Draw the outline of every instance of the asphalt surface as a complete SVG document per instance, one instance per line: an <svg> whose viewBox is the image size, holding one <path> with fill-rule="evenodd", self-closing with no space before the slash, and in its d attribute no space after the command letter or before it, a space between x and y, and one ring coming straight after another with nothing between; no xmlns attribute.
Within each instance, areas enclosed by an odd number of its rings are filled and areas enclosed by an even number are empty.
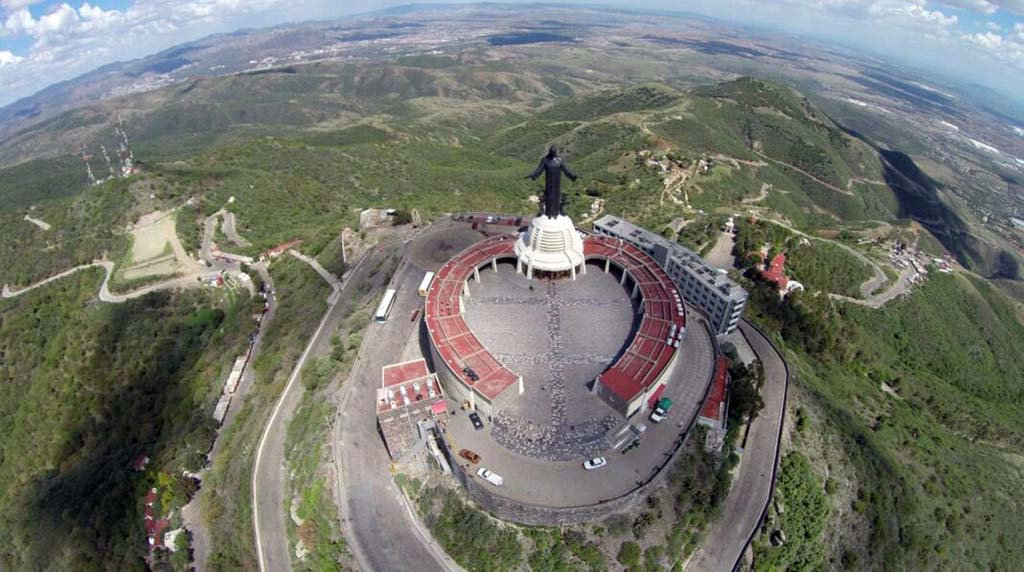
<svg viewBox="0 0 1024 572"><path fill-rule="evenodd" d="M415 338L420 320L410 321L410 314L423 307L423 300L418 294L418 286L425 271L436 271L447 257L483 237L477 233L468 232L464 225L442 224L427 231L408 246L407 255L396 272L392 286L397 288L396 300L389 318L384 324L370 324L348 380L341 389L338 421L335 425L333 449L340 493L338 503L342 513L343 529L351 550L364 572L416 571L431 572L457 569L421 528L390 476L390 460L377 429L375 413L376 388L381 382L381 367L399 361L408 341Z"/></svg>
<svg viewBox="0 0 1024 572"><path fill-rule="evenodd" d="M346 315L344 301L360 294L348 292L350 285L359 285L367 275L374 272L377 261L381 260L394 245L382 244L359 261L338 294L331 297L332 301L293 369L286 386L266 425L257 450L252 479L253 522L259 566L260 570L277 572L291 570L291 557L286 525L285 493L287 478L284 468L285 441L289 422L303 395L304 387L300 381L302 368L309 359L330 351L330 339Z"/></svg>
<svg viewBox="0 0 1024 572"><path fill-rule="evenodd" d="M731 572L738 562L760 522L773 490L778 457L779 440L784 414L788 373L784 361L772 345L745 320L741 320L740 331L764 366L765 381L761 392L765 407L751 425L735 479L723 506L720 518L702 535L706 540L696 552L686 567L687 571L714 572Z"/></svg>
<svg viewBox="0 0 1024 572"><path fill-rule="evenodd" d="M449 422L446 437L455 449L467 448L482 456L481 463L472 467L472 473L481 465L504 477L504 485L493 490L495 494L520 502L557 507L587 506L619 497L651 478L673 450L675 443L701 406L713 373L714 359L713 342L700 324L703 320L691 309L687 334L680 349L681 354L663 395L675 402L666 419L659 423L651 423L646 415L634 417L633 423L642 423L647 428L640 440L640 447L623 454L612 447L601 452L609 464L597 470L585 471L582 467L583 458L570 461L547 461L518 454L498 444L491 436L491 424L485 422L485 430L475 431L465 413L457 411L457 405L449 401L449 410L456 410L456 415ZM623 437L630 436L630 442L635 435L629 430Z"/></svg>

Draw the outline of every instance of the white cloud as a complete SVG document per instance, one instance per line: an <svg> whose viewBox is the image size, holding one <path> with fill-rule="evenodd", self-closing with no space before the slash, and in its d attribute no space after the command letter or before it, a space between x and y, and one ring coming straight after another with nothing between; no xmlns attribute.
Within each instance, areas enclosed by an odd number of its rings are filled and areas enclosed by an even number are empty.
<svg viewBox="0 0 1024 572"><path fill-rule="evenodd" d="M23 58L12 53L12 52L4 50L5 51L0 51L0 68L17 64L23 60Z"/></svg>
<svg viewBox="0 0 1024 572"><path fill-rule="evenodd" d="M287 0L137 0L124 9L104 9L84 1L77 9L67 2L54 5L44 14L33 16L25 0L2 0L4 9L13 9L0 23L0 37L13 36L31 39L31 46L21 55L7 51L0 72L0 85L4 86L4 96L11 97L25 95L55 81L69 78L111 61L131 59L211 33L237 28L246 16L291 5Z"/></svg>
<svg viewBox="0 0 1024 572"><path fill-rule="evenodd" d="M994 32L999 32L1003 29L1001 25L996 22L987 22L986 27L990 30Z"/></svg>
<svg viewBox="0 0 1024 572"><path fill-rule="evenodd" d="M41 2L43 0L0 0L0 7L5 11L12 11Z"/></svg>

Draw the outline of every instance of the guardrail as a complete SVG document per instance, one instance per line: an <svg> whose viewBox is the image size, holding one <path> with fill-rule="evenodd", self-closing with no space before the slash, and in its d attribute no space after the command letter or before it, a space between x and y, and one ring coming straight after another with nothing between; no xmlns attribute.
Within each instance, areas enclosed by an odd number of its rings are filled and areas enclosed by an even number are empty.
<svg viewBox="0 0 1024 572"><path fill-rule="evenodd" d="M776 441L776 449L771 476L771 482L769 492L756 523L733 564L731 571L737 572L743 559L744 554L761 527L765 519L773 497L775 493L781 450L782 429L784 425L790 375L788 364L782 355L768 337L758 328L748 321L742 320L766 341L782 363L785 371L782 411L780 416ZM750 342L744 332L741 331L749 346Z"/></svg>

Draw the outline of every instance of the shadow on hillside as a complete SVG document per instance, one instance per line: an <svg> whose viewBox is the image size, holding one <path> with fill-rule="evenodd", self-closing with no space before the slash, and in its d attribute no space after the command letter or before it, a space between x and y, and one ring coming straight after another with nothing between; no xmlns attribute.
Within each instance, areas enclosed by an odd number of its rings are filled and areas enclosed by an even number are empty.
<svg viewBox="0 0 1024 572"><path fill-rule="evenodd" d="M1017 259L1009 252L992 248L972 235L969 225L939 196L939 185L919 169L911 157L900 151L881 148L866 137L854 130L844 129L848 134L865 142L879 153L884 170L884 179L897 198L900 217L912 219L928 229L953 256L965 267L977 270L991 278L1019 279L1020 273Z"/></svg>
<svg viewBox="0 0 1024 572"><path fill-rule="evenodd" d="M28 485L21 499L19 535L27 542L25 569L59 568L68 569L143 570L146 544L141 506L147 483L131 466L143 453L158 460L171 442L194 431L213 430L188 391L186 380L211 333L224 321L223 312L199 310L179 319L152 321L159 326L138 325L140 314L160 314L172 309L168 293L150 295L127 304L111 306L109 316L93 346L97 351L88 359L84 374L75 380L77 411L61 433L66 437L58 468Z"/></svg>

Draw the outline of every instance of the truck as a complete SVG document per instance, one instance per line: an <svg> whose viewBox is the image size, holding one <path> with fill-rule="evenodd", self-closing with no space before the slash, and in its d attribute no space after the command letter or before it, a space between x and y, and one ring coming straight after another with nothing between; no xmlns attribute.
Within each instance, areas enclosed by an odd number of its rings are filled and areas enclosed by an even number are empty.
<svg viewBox="0 0 1024 572"><path fill-rule="evenodd" d="M435 275L434 272L426 272L420 284L419 289L419 295L422 297L426 297Z"/></svg>
<svg viewBox="0 0 1024 572"><path fill-rule="evenodd" d="M673 405L673 401L666 397L660 398L650 416L650 420L654 423L658 423L664 420Z"/></svg>

